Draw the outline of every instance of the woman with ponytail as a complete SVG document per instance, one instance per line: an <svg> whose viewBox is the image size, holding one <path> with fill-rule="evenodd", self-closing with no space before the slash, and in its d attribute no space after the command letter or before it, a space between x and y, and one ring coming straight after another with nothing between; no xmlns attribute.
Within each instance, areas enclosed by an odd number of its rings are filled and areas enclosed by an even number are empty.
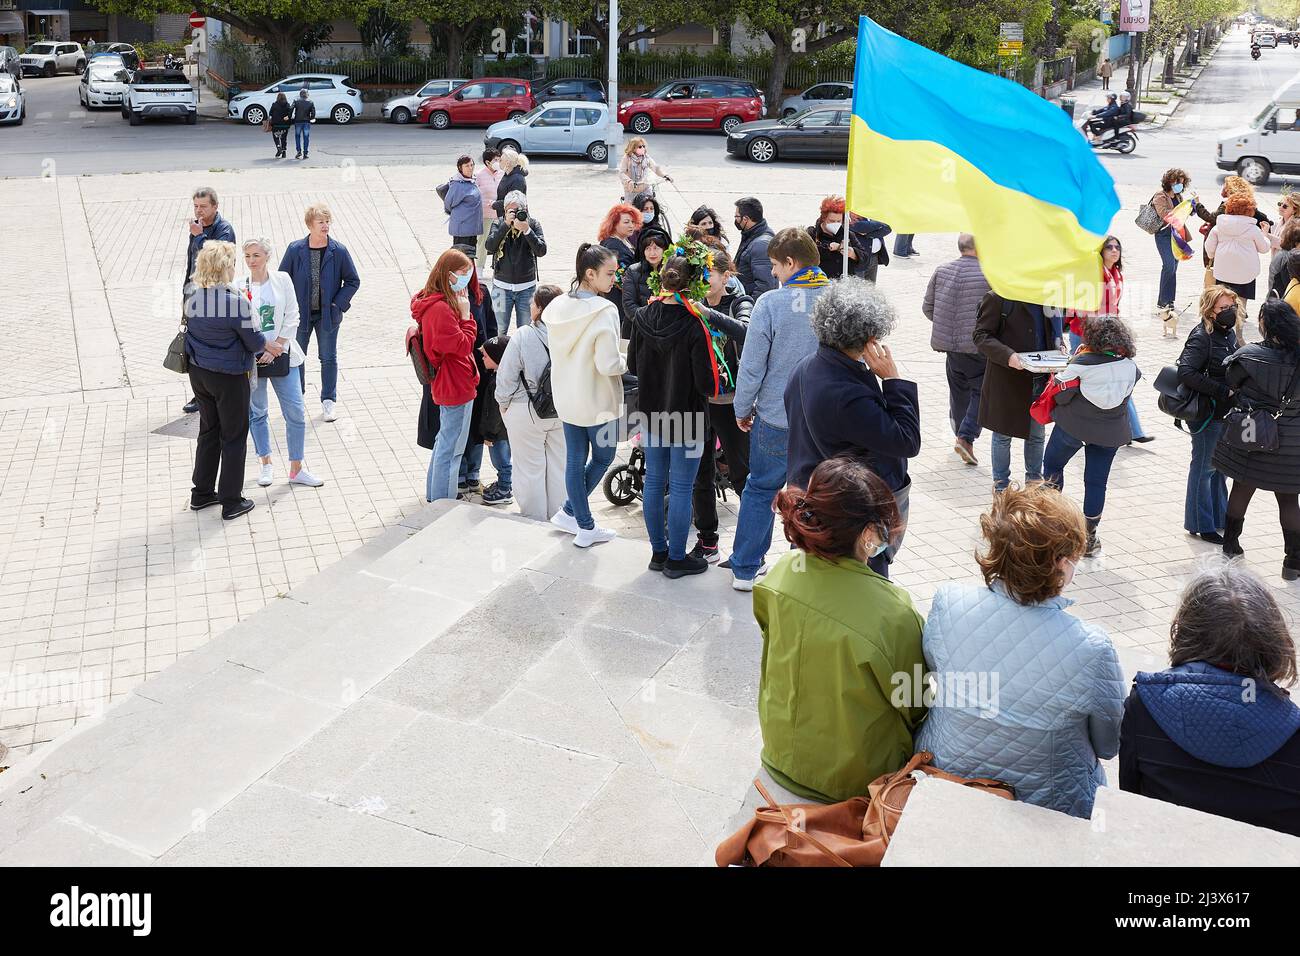
<svg viewBox="0 0 1300 956"><path fill-rule="evenodd" d="M758 701L764 768L780 786L804 798L828 803L866 794L871 780L900 768L913 753L913 735L924 716L922 622L907 592L871 570L867 562L886 548L900 526L899 510L888 484L858 460L834 457L819 464L809 477L807 490L789 486L778 493L776 503L787 539L797 549L782 557L753 592L753 609L764 639ZM892 675L906 676L901 688Z"/></svg>

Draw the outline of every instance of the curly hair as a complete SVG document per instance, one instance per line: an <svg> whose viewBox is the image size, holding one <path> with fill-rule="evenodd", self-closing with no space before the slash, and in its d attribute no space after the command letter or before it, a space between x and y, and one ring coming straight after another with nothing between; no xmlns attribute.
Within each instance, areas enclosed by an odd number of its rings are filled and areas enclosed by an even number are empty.
<svg viewBox="0 0 1300 956"><path fill-rule="evenodd" d="M602 242L612 236L622 216L626 215L631 217L633 222L639 224L641 220L641 213L639 209L627 203L621 203L611 207L602 221L597 234L598 241Z"/></svg>
<svg viewBox="0 0 1300 956"><path fill-rule="evenodd" d="M220 285L230 285L233 281L237 259L234 242L208 240L200 249L196 257L193 279L196 285L203 288L209 288Z"/></svg>
<svg viewBox="0 0 1300 956"><path fill-rule="evenodd" d="M1253 216L1256 210L1256 204L1252 196L1239 193L1231 193L1225 201L1225 213L1229 215Z"/></svg>
<svg viewBox="0 0 1300 956"><path fill-rule="evenodd" d="M1034 482L1023 488L1013 484L995 496L992 508L980 516L980 527L987 547L975 557L987 584L1001 582L1016 603L1029 606L1058 596L1064 587L1064 576L1057 566L1061 559L1076 561L1084 554L1087 538L1085 518L1079 506L1049 484Z"/></svg>
<svg viewBox="0 0 1300 956"><path fill-rule="evenodd" d="M1110 352L1122 357L1133 358L1136 354L1136 346L1130 329L1123 320L1115 316L1094 315L1086 317L1083 324L1082 339L1089 352L1098 353Z"/></svg>
<svg viewBox="0 0 1300 956"><path fill-rule="evenodd" d="M1191 181L1189 175L1182 168L1169 168L1163 175L1161 181L1161 189L1165 192L1169 192L1175 182L1181 182L1185 185Z"/></svg>
<svg viewBox="0 0 1300 956"><path fill-rule="evenodd" d="M819 223L824 220L829 213L834 213L842 215L845 213L845 200L843 196L833 195L825 198L820 202L818 221Z"/></svg>
<svg viewBox="0 0 1300 956"><path fill-rule="evenodd" d="M893 330L897 321L897 314L892 304L873 282L857 277L846 277L830 285L814 302L811 324L819 344L839 350L859 351L870 341L883 341Z"/></svg>
<svg viewBox="0 0 1300 956"><path fill-rule="evenodd" d="M891 541L901 528L902 521L895 497L883 480L859 460L838 456L821 462L810 475L807 490L789 486L777 494L776 506L782 517L784 534L792 545L805 553L832 560L842 557L858 557L857 548L863 532L869 527L874 528L881 541Z"/></svg>
<svg viewBox="0 0 1300 956"><path fill-rule="evenodd" d="M1230 175L1224 178L1223 192L1225 196L1236 194L1243 194L1254 197L1254 187L1246 180L1242 177L1237 175Z"/></svg>

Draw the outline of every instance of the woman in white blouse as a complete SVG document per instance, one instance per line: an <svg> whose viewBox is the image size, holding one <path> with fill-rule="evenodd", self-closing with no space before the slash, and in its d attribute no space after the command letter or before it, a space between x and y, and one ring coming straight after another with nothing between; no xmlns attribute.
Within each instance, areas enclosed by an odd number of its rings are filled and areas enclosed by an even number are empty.
<svg viewBox="0 0 1300 956"><path fill-rule="evenodd" d="M290 459L289 483L319 488L324 482L305 468L303 463L306 426L305 408L298 373L267 378L260 373L264 370L270 371L270 363L287 352L290 371L302 365L303 355L295 337L299 322L299 308L292 280L287 273L268 270L272 250L269 241L259 238L245 241L242 248L249 275L241 282L240 289L250 300L253 320L267 339L267 348L257 359L259 373L251 392L250 411L250 428L255 449L262 462L258 485L265 487L273 483L270 433L268 423L268 381L273 385L286 423L286 442Z"/></svg>

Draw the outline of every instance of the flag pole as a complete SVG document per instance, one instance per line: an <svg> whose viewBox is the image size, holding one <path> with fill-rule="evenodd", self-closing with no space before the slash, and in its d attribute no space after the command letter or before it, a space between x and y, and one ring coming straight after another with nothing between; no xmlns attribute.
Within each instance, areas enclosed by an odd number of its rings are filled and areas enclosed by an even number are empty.
<svg viewBox="0 0 1300 956"><path fill-rule="evenodd" d="M850 126L849 155L846 161L845 184L845 210L843 218L843 237L841 246L842 264L841 276L846 278L849 274L849 250L851 241L850 226L851 212L849 204L849 188L852 166L852 133L853 113L850 109L849 122ZM855 54L851 88L856 89L856 74L857 58Z"/></svg>

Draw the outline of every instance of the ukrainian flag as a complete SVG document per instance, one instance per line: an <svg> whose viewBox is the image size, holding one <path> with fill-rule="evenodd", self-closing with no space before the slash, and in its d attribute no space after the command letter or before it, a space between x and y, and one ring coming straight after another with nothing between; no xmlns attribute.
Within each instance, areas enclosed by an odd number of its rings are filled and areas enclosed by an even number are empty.
<svg viewBox="0 0 1300 956"><path fill-rule="evenodd" d="M993 289L1005 298L1092 311L1100 306L1100 246L1119 207L1113 181L1063 110L1014 82L967 67L888 31L864 16L860 17L846 196L851 211L889 223L898 233L969 232L975 236L983 270Z"/></svg>

